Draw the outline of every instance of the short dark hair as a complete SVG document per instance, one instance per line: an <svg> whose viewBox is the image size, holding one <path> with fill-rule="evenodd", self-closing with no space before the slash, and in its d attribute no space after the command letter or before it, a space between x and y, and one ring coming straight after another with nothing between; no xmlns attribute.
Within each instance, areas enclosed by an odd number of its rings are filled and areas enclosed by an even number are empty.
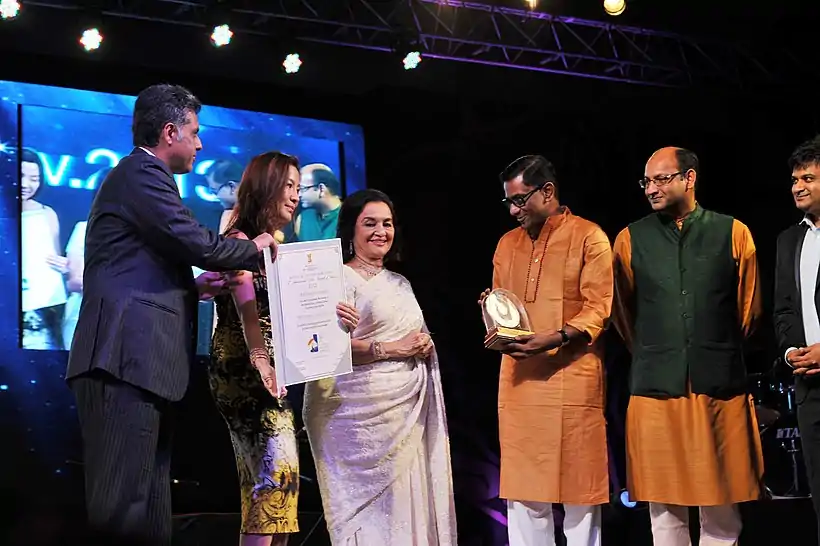
<svg viewBox="0 0 820 546"><path fill-rule="evenodd" d="M352 242L354 238L356 223L367 203L378 202L386 204L390 210L393 217L394 227L394 235L393 244L384 259L385 263L400 260L400 232L396 222L396 215L392 200L384 193L375 189L365 189L353 193L344 200L339 213L337 231L337 237L341 239L343 258L345 263L353 259Z"/></svg>
<svg viewBox="0 0 820 546"><path fill-rule="evenodd" d="M239 163L231 159L221 159L215 161L206 172L206 177L212 178L213 182L220 186L233 182L239 183L242 177L244 170L243 166Z"/></svg>
<svg viewBox="0 0 820 546"><path fill-rule="evenodd" d="M199 113L202 105L199 99L188 90L181 86L168 84L156 84L145 89L138 95L134 108L132 126L133 142L134 146L140 146L153 147L158 145L162 129L166 124L171 123L179 127L185 125L188 112Z"/></svg>
<svg viewBox="0 0 820 546"><path fill-rule="evenodd" d="M339 196L341 193L341 184L335 174L328 170L322 169L315 169L312 173L315 186L321 184L327 187L334 196Z"/></svg>
<svg viewBox="0 0 820 546"><path fill-rule="evenodd" d="M682 148L676 148L675 153L678 166L678 170L685 174L690 170L694 171L698 174L700 174L698 156L692 151Z"/></svg>
<svg viewBox="0 0 820 546"><path fill-rule="evenodd" d="M500 182L505 183L521 175L523 183L529 187L539 187L550 181L555 187L557 192L557 184L555 167L551 162L541 155L525 155L515 160L511 163L499 174Z"/></svg>
<svg viewBox="0 0 820 546"><path fill-rule="evenodd" d="M43 167L42 161L38 153L34 150L30 148L23 148L21 151L21 163L33 163L37 165L42 176Z"/></svg>
<svg viewBox="0 0 820 546"><path fill-rule="evenodd" d="M805 168L811 165L816 165L820 166L820 134L797 147L791 155L788 162L789 167L792 171Z"/></svg>

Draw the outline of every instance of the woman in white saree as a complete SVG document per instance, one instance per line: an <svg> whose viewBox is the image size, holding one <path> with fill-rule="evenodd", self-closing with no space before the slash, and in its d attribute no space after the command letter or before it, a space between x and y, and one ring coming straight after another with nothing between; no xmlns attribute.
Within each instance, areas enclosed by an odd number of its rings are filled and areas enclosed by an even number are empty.
<svg viewBox="0 0 820 546"><path fill-rule="evenodd" d="M315 463L328 528L333 546L455 546L457 541L449 442L437 355L409 282L404 277L385 269L383 263L394 255L393 205L386 195L376 190L363 190L346 198L339 215L339 231L345 256L345 277L349 302L355 304L361 318L352 340L354 370L350 374L308 383L305 394L304 419Z"/></svg>

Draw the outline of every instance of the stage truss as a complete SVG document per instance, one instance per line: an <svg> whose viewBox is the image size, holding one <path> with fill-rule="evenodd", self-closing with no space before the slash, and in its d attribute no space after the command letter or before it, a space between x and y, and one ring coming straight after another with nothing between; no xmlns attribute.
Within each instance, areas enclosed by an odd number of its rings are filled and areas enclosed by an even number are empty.
<svg viewBox="0 0 820 546"><path fill-rule="evenodd" d="M417 48L424 57L652 86L681 87L712 85L739 87L782 83L802 65L787 51L763 43L753 49L741 45L694 38L671 33L500 6L491 3L447 0L249 0L218 3L223 6L230 4L230 26L237 33L280 36L292 39L395 53ZM190 0L116 0L97 3L105 15L206 27L214 21L214 2ZM69 0L46 0L26 3L47 7L75 9L82 3Z"/></svg>

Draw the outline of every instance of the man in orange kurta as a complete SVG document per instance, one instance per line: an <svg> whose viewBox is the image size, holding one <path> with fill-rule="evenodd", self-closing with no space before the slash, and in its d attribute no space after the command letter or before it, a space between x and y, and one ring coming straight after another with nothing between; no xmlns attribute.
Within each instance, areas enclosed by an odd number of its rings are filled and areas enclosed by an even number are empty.
<svg viewBox="0 0 820 546"><path fill-rule="evenodd" d="M627 479L631 498L648 502L655 545L690 546L688 507L700 507L700 546L736 545L742 527L736 504L761 498L763 464L761 447L753 405L747 390L741 343L751 332L761 310L755 246L748 228L736 219L701 208L694 199L699 166L697 156L688 150L664 147L649 159L641 184L654 212L626 228L617 236L614 247L616 296L612 318L632 353L631 394L627 415Z"/></svg>
<svg viewBox="0 0 820 546"><path fill-rule="evenodd" d="M601 545L601 505L609 501L609 487L604 409L604 377L599 337L609 317L613 295L612 253L606 234L596 225L575 215L559 204L556 178L551 163L541 156L525 156L512 163L501 176L510 213L521 225L500 239L494 258L493 288L510 289L524 304L535 334L504 345L499 384L499 425L501 456L500 497L508 499L508 526L510 546L555 546L552 503L562 503L565 509L564 528L568 546Z"/></svg>

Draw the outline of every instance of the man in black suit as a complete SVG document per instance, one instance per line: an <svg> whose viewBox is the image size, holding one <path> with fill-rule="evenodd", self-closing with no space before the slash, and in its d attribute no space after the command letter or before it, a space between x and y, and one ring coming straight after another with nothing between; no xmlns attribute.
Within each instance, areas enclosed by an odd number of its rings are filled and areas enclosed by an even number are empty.
<svg viewBox="0 0 820 546"><path fill-rule="evenodd" d="M816 515L820 513L820 317L820 271L820 136L797 147L788 162L792 171L792 192L797 208L805 214L803 220L782 232L777 241L774 320L778 342L788 365L794 368L798 424L801 435L805 462Z"/></svg>
<svg viewBox="0 0 820 546"><path fill-rule="evenodd" d="M251 241L223 238L200 225L182 202L173 175L190 172L200 144L198 119L201 103L192 93L176 85L155 85L140 92L134 107L132 130L135 149L112 170L98 191L89 215L85 248L84 295L69 358L66 378L76 397L85 453L86 504L91 529L106 536L114 544L170 545L171 534L170 454L171 440L169 412L171 403L181 400L187 390L195 343L197 288L192 272L192 265L208 271L252 270L257 267L261 249L275 245L272 235L264 234Z"/></svg>

